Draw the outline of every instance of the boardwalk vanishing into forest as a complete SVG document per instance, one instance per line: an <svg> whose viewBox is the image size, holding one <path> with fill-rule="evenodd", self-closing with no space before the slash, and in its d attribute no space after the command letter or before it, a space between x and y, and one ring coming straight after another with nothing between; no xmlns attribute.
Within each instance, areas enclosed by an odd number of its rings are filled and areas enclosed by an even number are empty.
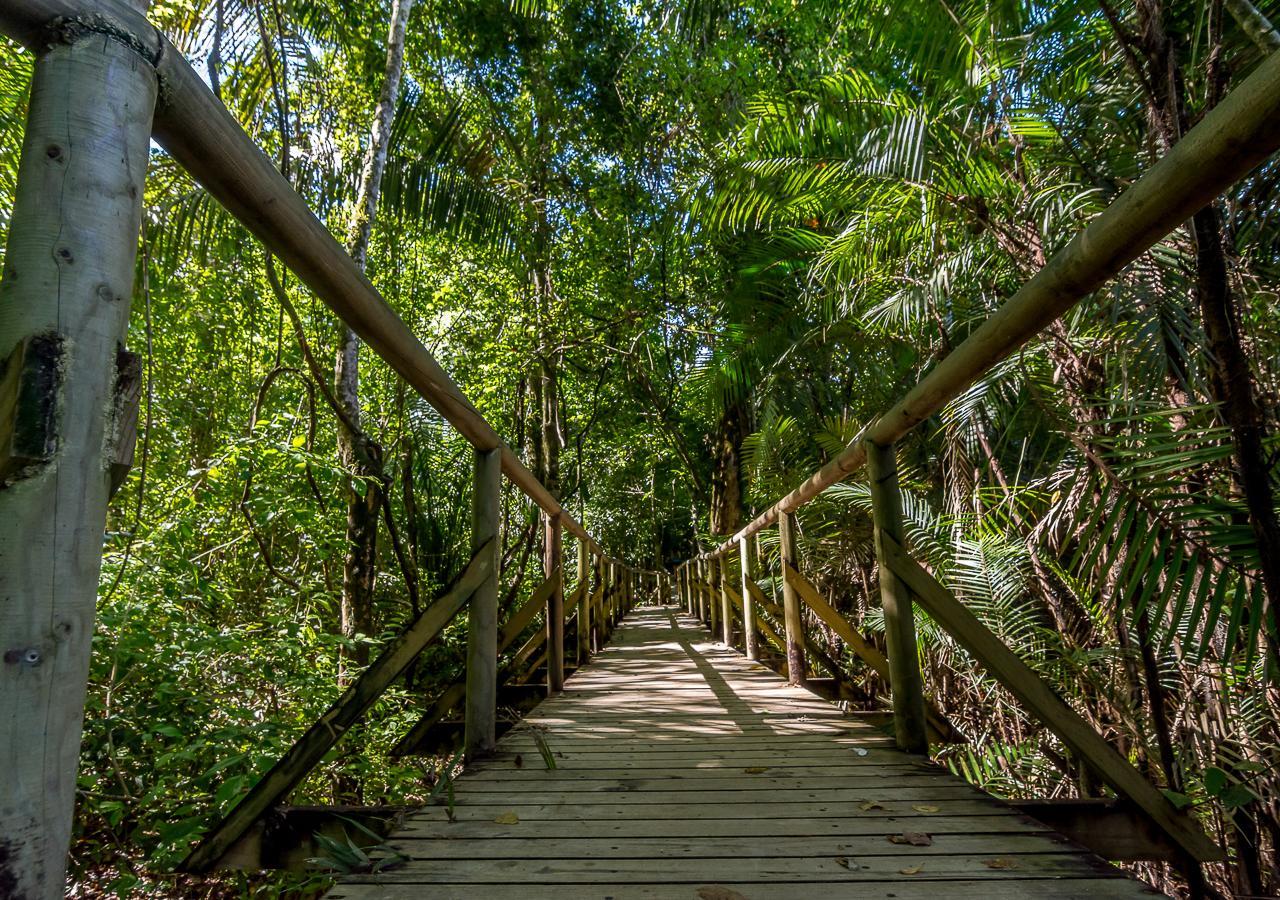
<svg viewBox="0 0 1280 900"><path fill-rule="evenodd" d="M608 647L500 741L495 756L472 764L455 781L455 806L436 805L413 815L387 843L407 861L378 875L348 877L327 895L332 900L421 898L700 898L704 900L871 897L1150 897L1153 891L1036 821L944 771L926 758L898 751L888 735L710 639L700 623L676 607L640 607L625 618ZM546 768L533 734L537 729L554 758L555 768Z"/></svg>
<svg viewBox="0 0 1280 900"><path fill-rule="evenodd" d="M62 898L80 786L80 756L109 502L132 468L140 421L151 424L150 366L126 347L153 140L246 230L343 324L343 344L357 360L360 342L398 376L403 397L428 404L471 450L470 535L446 540L431 573L406 562L378 447L327 391L327 373L275 364L258 399L278 374L303 378L314 411L328 400L353 453L340 467L349 528L374 560L380 517L404 576L403 615L367 659L345 656L335 698L323 713L270 707L293 743L270 767L258 760L235 781L218 764L183 785L206 784L181 805L188 820L161 841L193 845L172 879L197 878L224 868L269 869L312 860L317 834L384 807L291 807L342 740L402 681L419 718L389 755L433 757L450 779L454 760L469 760L444 802L416 811L388 841L407 859L374 873L346 873L330 898L687 897L714 900L814 897L1121 897L1151 893L1103 861L1158 861L1176 868L1193 898L1210 895L1202 864L1228 862L1228 850L1206 833L1207 814L1106 726L1110 717L1079 709L983 620L909 527L897 470L903 440L942 412L1280 149L1280 52L1271 52L1150 165L983 320L974 322L898 398L822 454L823 464L734 533L692 536L683 560L642 549L633 532L607 531L655 488L613 494L588 531L583 500L596 458L579 452L577 497L560 485L557 383L546 363L564 345L545 337L536 371L542 452L524 452L530 424L487 419L424 344L425 325L404 320L365 273L367 243L350 253L140 4L123 0L0 0L0 32L36 55L0 292L0 644L0 768L0 900ZM1070 792L1014 804L1001 802L937 767L934 748L964 740L924 682L915 623L917 609L1037 723ZM863 477L877 582L862 589L879 616L873 632L797 551L798 513L830 488ZM1198 577L1180 561L1206 554L1192 531L1160 543L1156 529L1133 539L1144 557L1179 561L1122 586L1145 606L1162 577L1199 616L1211 602L1205 640L1225 608L1231 631L1258 631L1280 597L1280 573ZM540 582L521 585L527 567L503 551L518 528L510 508L528 512L528 547L541 529ZM427 650L452 641L459 658L450 673L425 686L416 665ZM305 603L300 585L276 571L251 509L247 474L238 506L268 568ZM344 578L372 586L374 569L349 538ZM109 730L110 764L128 805L148 786L122 774ZM831 695L893 710L845 713L817 695L822 680ZM545 259L548 199L536 196L525 205L543 212L530 245ZM269 266L278 301L280 341L297 312ZM507 710L542 701L498 742ZM221 683L211 702L234 710L236 691ZM354 647L363 628L353 615L343 632ZM266 674L274 661L238 650ZM222 606L202 581L198 602ZM309 328L292 321L301 353ZM145 278L147 351L153 334ZM225 751L251 757L245 738ZM1107 540L1085 553L1092 568ZM549 304L550 277L535 282ZM349 493L358 480L371 504Z"/></svg>

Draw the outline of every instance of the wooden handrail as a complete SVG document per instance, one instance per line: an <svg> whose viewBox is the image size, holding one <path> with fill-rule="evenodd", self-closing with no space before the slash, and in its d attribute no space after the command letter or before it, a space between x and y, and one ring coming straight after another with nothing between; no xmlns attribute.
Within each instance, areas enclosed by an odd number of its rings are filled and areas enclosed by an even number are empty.
<svg viewBox="0 0 1280 900"><path fill-rule="evenodd" d="M513 452L381 294L286 179L186 61L182 53L142 15L120 0L0 0L0 30L35 52L40 52L59 23L90 22L124 36L135 36L139 47L159 46L154 61L162 88L154 119L154 138L203 188L269 249L378 355L446 419L477 451L501 450L502 470L508 480L598 555L605 552Z"/></svg>
<svg viewBox="0 0 1280 900"><path fill-rule="evenodd" d="M1022 347L1047 326L1101 286L1232 185L1240 181L1280 149L1280 50L1271 54L1156 163L1094 219L996 311L895 404L866 427L840 453L707 555L721 555L738 541L778 522L780 514L794 512L866 464L864 440L888 447L972 385L985 373Z"/></svg>

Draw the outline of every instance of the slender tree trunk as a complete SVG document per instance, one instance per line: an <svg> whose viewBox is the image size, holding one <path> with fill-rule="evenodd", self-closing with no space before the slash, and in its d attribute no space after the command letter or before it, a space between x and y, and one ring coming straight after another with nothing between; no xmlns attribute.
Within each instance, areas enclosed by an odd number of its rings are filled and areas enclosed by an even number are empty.
<svg viewBox="0 0 1280 900"><path fill-rule="evenodd" d="M338 425L338 445L340 460L352 475L347 482L347 541L340 612L340 633L349 638L373 632L373 594L375 585L378 525L385 487L380 448L362 432L361 420L362 409L359 394L359 352L362 341L351 329L343 326L335 367L335 393L346 420ZM402 76L406 27L414 0L393 0L383 87L374 114L369 145L363 165L355 215L347 235L350 255L362 269L366 266L369 242L376 213ZM368 647L361 643L353 657L360 666L368 663Z"/></svg>
<svg viewBox="0 0 1280 900"><path fill-rule="evenodd" d="M92 23L84 27L50 30L51 43L36 61L0 292L0 408L9 412L0 423L0 649L0 765L5 775L0 800L0 896L32 900L61 898L76 795L78 762L105 525L113 467L133 450L120 399L130 356L123 349L129 316L157 82L154 65L159 49L152 34L138 34L135 47L100 32Z"/></svg>
<svg viewBox="0 0 1280 900"><path fill-rule="evenodd" d="M741 446L747 432L748 412L744 400L727 398L714 436L713 459L713 471L711 483L710 527L712 534L721 535L733 534L741 527L742 520Z"/></svg>

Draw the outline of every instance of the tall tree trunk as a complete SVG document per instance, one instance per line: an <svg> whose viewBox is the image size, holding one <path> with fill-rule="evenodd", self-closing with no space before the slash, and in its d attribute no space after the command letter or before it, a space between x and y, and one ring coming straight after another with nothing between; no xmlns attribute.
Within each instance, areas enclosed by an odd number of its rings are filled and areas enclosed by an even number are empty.
<svg viewBox="0 0 1280 900"><path fill-rule="evenodd" d="M735 533L742 525L741 445L748 428L748 412L744 399L726 397L724 408L714 437L713 458L713 470L711 483L710 526L711 534L724 535Z"/></svg>
<svg viewBox="0 0 1280 900"><path fill-rule="evenodd" d="M376 580L376 560L379 514L383 502L384 476L380 447L364 434L361 424L362 409L359 394L359 337L344 325L335 365L335 392L345 420L338 425L338 447L340 460L351 474L347 483L347 540L340 611L341 634L349 638L373 632L373 593ZM414 0L393 0L387 47L385 78L373 119L369 146L365 154L357 200L356 212L347 235L349 253L360 268L364 270L381 187L402 76L406 27ZM360 666L368 663L368 647L360 644L353 657Z"/></svg>
<svg viewBox="0 0 1280 900"><path fill-rule="evenodd" d="M131 45L86 28L51 29L49 44L36 59L0 291L0 405L7 412L0 426L0 638L0 765L5 775L0 800L0 896L35 900L61 898L77 790L78 761L108 502L115 465L133 453L123 389L137 359L123 349L129 318L157 82L154 66L158 45L145 31Z"/></svg>
<svg viewBox="0 0 1280 900"><path fill-rule="evenodd" d="M1195 293L1207 342L1206 362L1210 392L1229 431L1233 454L1232 476L1245 504L1248 522L1258 546L1261 578L1265 593L1264 629L1273 671L1280 669L1280 526L1264 447L1270 433L1257 398L1253 375L1243 348L1238 301L1230 284L1219 203L1213 202L1194 215L1191 233L1196 252ZM1148 115L1166 151L1177 143L1188 128L1186 86L1180 62L1165 25L1163 0L1139 0L1136 6L1138 34L1129 34L1112 12L1109 17L1119 39L1145 61L1145 70L1136 73L1148 86ZM1216 17L1212 23L1206 107L1210 109L1218 103L1221 85L1213 69L1220 44L1219 23Z"/></svg>

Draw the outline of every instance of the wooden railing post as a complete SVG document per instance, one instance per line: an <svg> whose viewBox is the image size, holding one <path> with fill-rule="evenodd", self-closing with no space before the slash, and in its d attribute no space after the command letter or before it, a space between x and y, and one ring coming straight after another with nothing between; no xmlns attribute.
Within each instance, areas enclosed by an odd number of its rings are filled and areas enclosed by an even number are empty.
<svg viewBox="0 0 1280 900"><path fill-rule="evenodd" d="M467 760L491 754L496 744L498 575L500 546L497 539L500 520L500 503L502 483L501 451L475 451L472 533L473 553L483 552L489 555L489 573L473 594L469 604L468 621L464 737L464 753Z"/></svg>
<svg viewBox="0 0 1280 900"><path fill-rule="evenodd" d="M720 567L718 559L711 557L707 561L707 572L706 587L709 620L708 624L709 630L713 639L718 635L720 615L719 616L720 605L719 592L717 587Z"/></svg>
<svg viewBox="0 0 1280 900"><path fill-rule="evenodd" d="M728 648L733 648L733 621L732 604L729 592L729 561L726 553L719 558L718 577L717 585L720 603L721 633L722 642Z"/></svg>
<svg viewBox="0 0 1280 900"><path fill-rule="evenodd" d="M787 567L799 569L796 536L796 519L794 513L784 513L779 520L780 540L783 575L783 603L788 679L791 684L802 685L806 680L803 623L800 598L785 576Z"/></svg>
<svg viewBox="0 0 1280 900"><path fill-rule="evenodd" d="M753 540L747 537L739 538L741 582L741 592L744 612L743 619L745 653L748 660L759 660L759 646L757 632L755 625L756 612L753 592L749 589L754 580L755 557Z"/></svg>
<svg viewBox="0 0 1280 900"><path fill-rule="evenodd" d="M0 636L5 658L0 667L0 766L4 773L4 796L0 804L0 887L6 897L61 898L76 795L81 733L108 502L114 473L133 457L133 399L141 384L138 357L123 350L129 318L157 82L158 44L149 29L128 40L76 23L44 30L35 64L0 290L0 365L6 377L0 404L0 474L7 480L0 495Z"/></svg>
<svg viewBox="0 0 1280 900"><path fill-rule="evenodd" d="M902 506L897 474L895 448L865 442L873 512L873 521L884 618L896 741L900 749L913 753L928 753L928 741L922 679L919 664L912 598L909 588L887 563L881 535L889 536L898 545L905 544Z"/></svg>
<svg viewBox="0 0 1280 900"><path fill-rule="evenodd" d="M549 579L554 579L554 586L548 597L546 616L547 640L547 682L549 692L556 693L563 690L564 680L564 607L562 549L562 532L560 516L544 514L544 574Z"/></svg>
<svg viewBox="0 0 1280 900"><path fill-rule="evenodd" d="M591 618L590 603L590 579L589 552L586 542L579 538L577 542L578 555L577 564L578 619L577 632L577 647L576 660L579 666L586 663L590 650L590 622Z"/></svg>
<svg viewBox="0 0 1280 900"><path fill-rule="evenodd" d="M592 614L591 630L592 652L598 653L603 649L604 635L604 612L607 601L608 582L607 573L607 562L603 555L597 555L595 564L597 583L596 592L599 597Z"/></svg>

